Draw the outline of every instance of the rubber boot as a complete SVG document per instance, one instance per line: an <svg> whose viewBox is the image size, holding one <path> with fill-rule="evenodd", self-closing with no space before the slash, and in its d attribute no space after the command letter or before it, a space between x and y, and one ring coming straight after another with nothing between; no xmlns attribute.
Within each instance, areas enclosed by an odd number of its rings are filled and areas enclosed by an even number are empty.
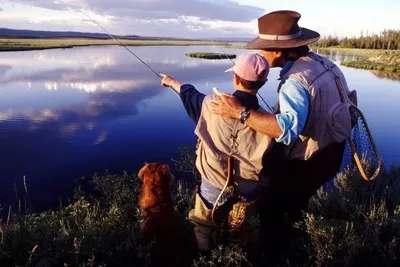
<svg viewBox="0 0 400 267"><path fill-rule="evenodd" d="M194 232L196 237L198 249L201 251L210 251L216 247L216 230L211 218L211 210L207 208L205 204L202 200L198 193L196 194L195 203L195 208L189 212L189 219L194 225Z"/></svg>

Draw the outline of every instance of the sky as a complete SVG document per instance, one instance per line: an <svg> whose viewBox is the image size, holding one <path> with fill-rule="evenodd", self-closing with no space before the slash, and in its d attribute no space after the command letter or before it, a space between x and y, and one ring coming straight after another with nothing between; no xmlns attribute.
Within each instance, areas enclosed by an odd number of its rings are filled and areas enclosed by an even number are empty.
<svg viewBox="0 0 400 267"><path fill-rule="evenodd" d="M114 34L150 36L192 38L214 38L218 37L243 38L253 38L258 34L257 18L272 11L283 9L298 11L302 16L299 22L300 26L318 31L323 36L359 36L361 32L365 34L378 33L385 29L400 29L400 21L398 13L400 9L400 1L396 0L368 0L339 0L333 1L301 0L270 1L264 0L0 0L0 25L6 28L60 31L103 32L81 12L82 9L105 28Z"/></svg>

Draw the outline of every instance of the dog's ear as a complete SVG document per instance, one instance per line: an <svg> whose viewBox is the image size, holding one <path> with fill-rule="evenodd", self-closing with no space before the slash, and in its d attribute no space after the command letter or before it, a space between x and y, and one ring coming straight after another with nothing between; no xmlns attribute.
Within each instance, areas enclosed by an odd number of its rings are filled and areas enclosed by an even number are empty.
<svg viewBox="0 0 400 267"><path fill-rule="evenodd" d="M148 170L148 165L146 162L145 164L140 170L138 174L138 178L142 181L144 180L146 173Z"/></svg>
<svg viewBox="0 0 400 267"><path fill-rule="evenodd" d="M168 175L170 174L170 170L168 165L164 164L162 164L158 169L159 172L164 175Z"/></svg>
<svg viewBox="0 0 400 267"><path fill-rule="evenodd" d="M168 181L171 181L173 178L173 176L168 165L166 164L162 164L160 165L159 166L157 172L163 177L168 179Z"/></svg>

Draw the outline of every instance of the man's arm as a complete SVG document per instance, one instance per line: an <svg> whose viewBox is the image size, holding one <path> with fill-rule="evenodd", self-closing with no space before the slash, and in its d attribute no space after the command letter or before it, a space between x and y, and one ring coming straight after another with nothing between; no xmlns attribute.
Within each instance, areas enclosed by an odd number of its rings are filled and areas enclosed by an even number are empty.
<svg viewBox="0 0 400 267"><path fill-rule="evenodd" d="M249 117L246 121L246 124L255 130L276 139L277 142L281 142L285 144L289 144L294 142L302 131L304 127L307 118L309 106L309 93L303 84L296 80L292 79L288 79L282 86L279 95L280 113L276 115L268 114L252 110ZM212 112L228 118L239 118L241 112L244 108L234 96L225 94L219 98L220 100L212 103Z"/></svg>
<svg viewBox="0 0 400 267"><path fill-rule="evenodd" d="M181 86L180 91L180 97L184 106L185 109L190 118L197 124L201 114L202 106L205 96L205 95L201 93L193 86L189 84L185 84Z"/></svg>
<svg viewBox="0 0 400 267"><path fill-rule="evenodd" d="M283 133L283 132L279 125L275 116L271 114L259 112L254 110L252 110L249 117L246 121L246 124L250 127L258 132L264 134L273 138L279 138ZM240 112L239 115L240 117Z"/></svg>
<svg viewBox="0 0 400 267"><path fill-rule="evenodd" d="M280 113L276 115L277 122L282 130L282 135L277 138L276 137L276 141L288 145L293 143L296 141L303 130L308 116L310 100L310 95L308 91L304 85L299 81L295 79L288 78L281 88L279 95Z"/></svg>
<svg viewBox="0 0 400 267"><path fill-rule="evenodd" d="M266 135L276 138L280 137L282 135L282 131L277 122L275 115L269 114L270 113L259 112L255 110L251 110L249 118L246 120L246 124L255 130ZM215 114L220 115L227 118L238 119L240 118L241 112L245 107L241 105L235 96L228 94L224 93L220 96L220 100L214 101L210 103L211 111Z"/></svg>
<svg viewBox="0 0 400 267"><path fill-rule="evenodd" d="M170 87L178 93L181 99L185 109L192 120L197 124L201 114L202 106L205 96L205 95L199 92L193 85L189 84L184 84L165 74L161 74L162 79L161 84L165 87Z"/></svg>

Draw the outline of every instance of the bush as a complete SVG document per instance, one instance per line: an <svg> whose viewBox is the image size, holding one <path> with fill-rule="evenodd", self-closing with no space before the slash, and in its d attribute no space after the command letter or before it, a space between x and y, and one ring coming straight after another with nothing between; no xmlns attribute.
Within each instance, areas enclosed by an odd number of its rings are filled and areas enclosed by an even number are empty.
<svg viewBox="0 0 400 267"><path fill-rule="evenodd" d="M104 264L131 264L144 266L148 263L147 249L140 246L141 235L139 226L140 218L136 204L137 188L136 176L125 173L119 176L108 174L102 177L94 175L93 182L95 190L101 191L101 196L96 198L81 196L71 204L54 211L50 211L37 214L29 214L20 219L14 216L7 228L3 227L2 232L5 237L0 246L0 258L1 266L18 266L26 263L30 266L42 265L50 266L90 266Z"/></svg>

